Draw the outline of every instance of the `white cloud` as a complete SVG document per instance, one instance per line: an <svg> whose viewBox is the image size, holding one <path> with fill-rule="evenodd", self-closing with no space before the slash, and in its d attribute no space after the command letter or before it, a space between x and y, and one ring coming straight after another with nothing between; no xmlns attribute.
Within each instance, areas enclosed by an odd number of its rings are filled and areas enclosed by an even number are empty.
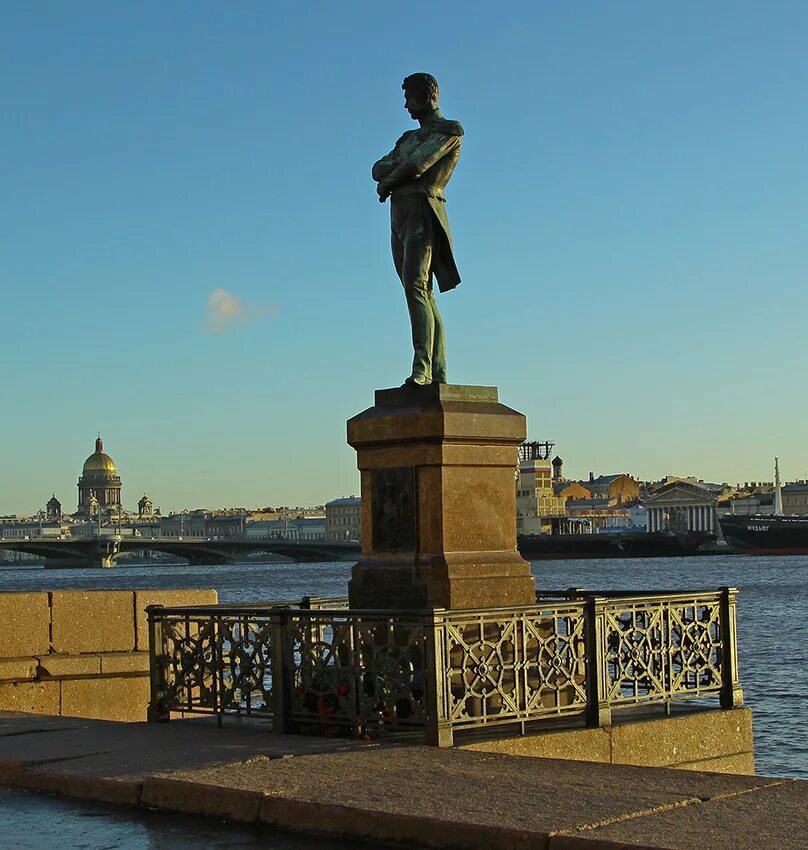
<svg viewBox="0 0 808 850"><path fill-rule="evenodd" d="M206 332L211 333L226 333L238 325L248 324L276 314L278 309L272 304L249 304L226 290L218 287L207 296L207 319Z"/></svg>

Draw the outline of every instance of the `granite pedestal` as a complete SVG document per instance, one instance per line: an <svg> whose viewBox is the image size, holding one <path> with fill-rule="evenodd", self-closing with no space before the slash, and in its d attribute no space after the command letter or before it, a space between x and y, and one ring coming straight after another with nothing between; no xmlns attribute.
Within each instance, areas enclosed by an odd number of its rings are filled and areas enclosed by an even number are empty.
<svg viewBox="0 0 808 850"><path fill-rule="evenodd" d="M497 388L436 384L376 391L375 405L348 421L348 443L356 449L361 476L363 557L353 568L349 594L351 608L444 608L451 609L527 605L535 603L535 587L528 563L520 557L516 547L515 477L519 447L526 437L525 416L499 403Z"/></svg>

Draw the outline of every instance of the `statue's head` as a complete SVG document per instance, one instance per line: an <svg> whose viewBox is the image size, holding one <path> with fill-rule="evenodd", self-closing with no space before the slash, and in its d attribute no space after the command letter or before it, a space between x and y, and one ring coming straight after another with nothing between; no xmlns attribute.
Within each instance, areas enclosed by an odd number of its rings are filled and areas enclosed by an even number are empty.
<svg viewBox="0 0 808 850"><path fill-rule="evenodd" d="M405 95L405 107L413 119L417 119L421 115L432 111L438 106L439 88L436 78L427 73L417 73L407 76L401 85Z"/></svg>

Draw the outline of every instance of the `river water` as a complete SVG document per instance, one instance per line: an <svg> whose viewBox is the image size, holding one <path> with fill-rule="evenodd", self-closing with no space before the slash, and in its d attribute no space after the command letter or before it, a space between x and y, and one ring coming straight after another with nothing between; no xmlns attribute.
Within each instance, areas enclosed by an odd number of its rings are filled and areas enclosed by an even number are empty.
<svg viewBox="0 0 808 850"><path fill-rule="evenodd" d="M226 823L213 818L204 818L55 798L51 795L1 789L0 794L0 850L51 850L55 848L70 850L205 850L382 850L389 845L359 843L349 840L288 833L268 827Z"/></svg>
<svg viewBox="0 0 808 850"><path fill-rule="evenodd" d="M738 587L738 628L740 677L747 705L753 708L757 773L808 779L808 556L764 557L723 555L711 557L539 561L532 564L538 588L556 590L574 586L595 590L711 590L727 585ZM251 603L295 599L305 596L346 596L351 564L246 563L216 566L119 566L111 570L87 569L0 568L0 590L176 588L215 588L222 602Z"/></svg>

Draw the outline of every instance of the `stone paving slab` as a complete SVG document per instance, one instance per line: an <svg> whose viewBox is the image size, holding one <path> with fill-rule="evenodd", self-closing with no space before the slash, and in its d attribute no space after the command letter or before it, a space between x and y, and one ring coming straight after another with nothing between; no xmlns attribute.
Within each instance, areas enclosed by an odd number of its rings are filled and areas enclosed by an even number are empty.
<svg viewBox="0 0 808 850"><path fill-rule="evenodd" d="M555 847L553 837L572 832L570 847L578 846L594 826L642 817L647 813L698 804L729 794L748 793L784 780L520 757L411 746L340 754L327 754L172 772L170 776L149 778L144 785L144 801L157 807L186 811L203 810L217 816L269 822L287 828L295 828L306 810L310 829L327 832L336 830L369 839L420 843L440 847Z"/></svg>
<svg viewBox="0 0 808 850"><path fill-rule="evenodd" d="M286 756L371 748L379 745L371 742L297 736L281 736L268 733L265 724L229 722L224 728L217 728L214 718L194 718L159 724L125 723L77 718L16 714L0 712L0 764L21 763L26 767L48 765L54 770L70 775L105 775L141 779L156 772L190 768L235 761L261 755L274 758Z"/></svg>
<svg viewBox="0 0 808 850"><path fill-rule="evenodd" d="M636 850L650 847L668 850L690 850L697 846L706 850L737 850L742 847L763 850L775 848L808 848L808 781L787 781L777 785L746 792L717 797L698 805L685 806L651 813L646 816L588 830L585 836L592 850ZM578 848L578 843L557 844L559 850ZM698 836L698 844L694 844L694 836Z"/></svg>
<svg viewBox="0 0 808 850"><path fill-rule="evenodd" d="M808 784L800 781L524 757L421 746L273 735L262 724L229 722L221 730L208 718L149 725L0 713L0 783L99 800L269 824L296 831L347 836L407 846L559 850L684 850L697 847L709 850L806 849Z"/></svg>

